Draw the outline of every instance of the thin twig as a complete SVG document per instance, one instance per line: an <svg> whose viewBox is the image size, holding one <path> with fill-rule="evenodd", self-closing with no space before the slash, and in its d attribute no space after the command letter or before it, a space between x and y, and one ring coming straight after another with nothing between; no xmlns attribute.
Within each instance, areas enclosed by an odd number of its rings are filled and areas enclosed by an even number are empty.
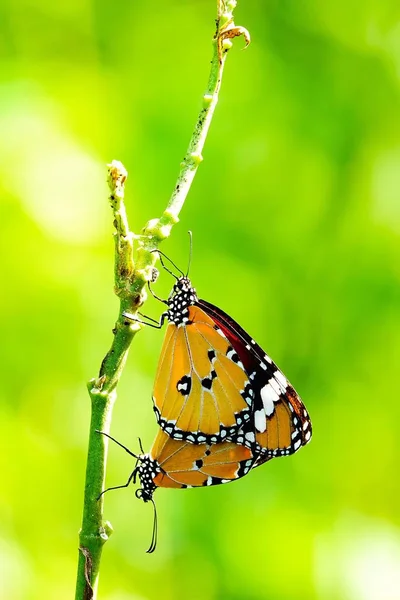
<svg viewBox="0 0 400 600"><path fill-rule="evenodd" d="M124 191L127 173L122 164L114 160L109 167L110 203L113 211L115 231L115 291L120 300L119 315L113 332L114 336L111 348L103 360L98 377L87 382L92 405L85 487L82 526L79 538L80 547L76 593L76 600L91 600L96 598L102 548L112 531L111 525L103 520L103 497L98 499L104 488L108 441L106 436L97 435L96 429L109 434L113 406L116 399L116 387L121 375L133 337L142 326L138 324L126 323L122 315L126 312L135 314L146 298L145 284L152 279L156 255L154 251L162 240L169 236L173 225L178 222L180 213L201 160L203 147L217 102L227 52L232 45L230 39L239 36L244 36L247 46L250 38L246 29L234 25L232 14L237 2L218 0L217 27L213 42L213 55L207 90L203 97L203 103L172 195L164 212L160 218L151 220L145 227L140 236L133 236L129 227L124 204ZM133 243L135 239L138 247L133 260Z"/></svg>

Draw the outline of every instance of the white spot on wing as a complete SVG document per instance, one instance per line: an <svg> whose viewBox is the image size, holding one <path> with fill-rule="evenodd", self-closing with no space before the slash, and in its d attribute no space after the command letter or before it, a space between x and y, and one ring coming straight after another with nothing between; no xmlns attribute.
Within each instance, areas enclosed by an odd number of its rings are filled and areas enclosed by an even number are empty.
<svg viewBox="0 0 400 600"><path fill-rule="evenodd" d="M297 440L294 444L294 450L297 450L301 445L301 440Z"/></svg>
<svg viewBox="0 0 400 600"><path fill-rule="evenodd" d="M307 433L305 435L305 440L308 441L310 440L311 436L311 431L307 431Z"/></svg>
<svg viewBox="0 0 400 600"><path fill-rule="evenodd" d="M261 398L263 402L264 409L267 416L271 416L274 411L274 402L278 401L280 397L273 389L270 384L266 384L261 390Z"/></svg>
<svg viewBox="0 0 400 600"><path fill-rule="evenodd" d="M276 394L280 395L281 393L281 388L279 384L273 376L268 382L276 393Z"/></svg>
<svg viewBox="0 0 400 600"><path fill-rule="evenodd" d="M245 434L245 438L250 442L254 442L255 441L255 437L254 432L248 432Z"/></svg>
<svg viewBox="0 0 400 600"><path fill-rule="evenodd" d="M284 375L278 370L274 373L275 380L276 379L285 391L288 386L288 382Z"/></svg>
<svg viewBox="0 0 400 600"><path fill-rule="evenodd" d="M264 410L260 409L262 410L255 411L254 416L254 420L256 429L261 433L263 433L266 429L266 423L265 414Z"/></svg>

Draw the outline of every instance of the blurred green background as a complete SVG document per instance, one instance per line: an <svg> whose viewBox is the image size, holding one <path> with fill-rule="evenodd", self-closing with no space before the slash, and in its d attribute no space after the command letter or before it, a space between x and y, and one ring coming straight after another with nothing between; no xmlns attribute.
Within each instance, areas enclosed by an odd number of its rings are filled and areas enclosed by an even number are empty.
<svg viewBox="0 0 400 600"><path fill-rule="evenodd" d="M312 443L293 457L275 460L231 485L195 490L159 490L156 495L160 525L157 553L145 555L151 536L152 509L135 499L133 488L106 496L105 515L116 529L103 553L99 598L109 600L205 599L210 600L400 600L399 424L400 276L400 7L398 1L241 0L235 22L249 28L253 42L245 53L239 39L228 57L221 95L199 170L179 223L162 249L184 268L188 258L188 228L194 231L194 251L191 275L200 295L229 312L259 341L292 381L308 407L315 428ZM0 68L1 307L0 597L8 600L71 599L74 591L89 415L85 381L96 375L109 343L118 305L113 292L112 220L107 198L105 163L121 159L129 171L127 199L131 227L138 232L148 219L159 216L169 198L201 101L208 74L215 13L214 0L147 2L4 0L0 6ZM156 433L150 390L164 334L148 329L135 338L114 411L112 433L135 451L139 434L148 450ZM125 482L133 463L118 447L110 447L107 481L110 486ZM166 295L172 283L168 274L162 273L155 291ZM145 310L156 318L163 308L153 301Z"/></svg>

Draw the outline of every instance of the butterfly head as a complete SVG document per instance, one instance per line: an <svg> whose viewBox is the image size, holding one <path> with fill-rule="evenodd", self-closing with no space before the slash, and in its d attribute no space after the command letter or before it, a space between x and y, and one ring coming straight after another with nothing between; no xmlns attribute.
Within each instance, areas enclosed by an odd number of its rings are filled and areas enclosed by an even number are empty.
<svg viewBox="0 0 400 600"><path fill-rule="evenodd" d="M191 294L196 296L196 291L192 284L190 279L186 276L180 276L176 281L174 285L171 293L170 298L177 294Z"/></svg>

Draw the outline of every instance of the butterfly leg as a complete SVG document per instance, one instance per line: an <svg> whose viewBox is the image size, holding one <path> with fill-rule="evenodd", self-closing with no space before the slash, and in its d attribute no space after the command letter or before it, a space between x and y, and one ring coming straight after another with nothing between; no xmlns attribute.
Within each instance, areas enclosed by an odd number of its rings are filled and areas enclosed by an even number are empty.
<svg viewBox="0 0 400 600"><path fill-rule="evenodd" d="M141 313L139 313L143 318L147 319L153 323L147 322L140 319L138 319L129 313L124 312L122 316L132 322L137 322L157 329L161 329L163 326L166 317L166 313L162 314L159 321L157 321L154 319L146 316Z"/></svg>
<svg viewBox="0 0 400 600"><path fill-rule="evenodd" d="M148 282L148 287L149 291L154 298L158 301L166 305L168 305L168 301L161 298L152 290L151 286L151 282Z"/></svg>
<svg viewBox="0 0 400 600"><path fill-rule="evenodd" d="M129 486L132 480L135 484L136 473L137 469L135 467L135 469L130 475L126 484L121 485L108 488L102 491L100 495L97 497L97 501L107 492L113 490L125 488Z"/></svg>
<svg viewBox="0 0 400 600"><path fill-rule="evenodd" d="M150 321L157 324L158 325L159 323L160 322L155 319L153 319L153 318L143 314L144 313L138 312L138 313L141 317Z"/></svg>

